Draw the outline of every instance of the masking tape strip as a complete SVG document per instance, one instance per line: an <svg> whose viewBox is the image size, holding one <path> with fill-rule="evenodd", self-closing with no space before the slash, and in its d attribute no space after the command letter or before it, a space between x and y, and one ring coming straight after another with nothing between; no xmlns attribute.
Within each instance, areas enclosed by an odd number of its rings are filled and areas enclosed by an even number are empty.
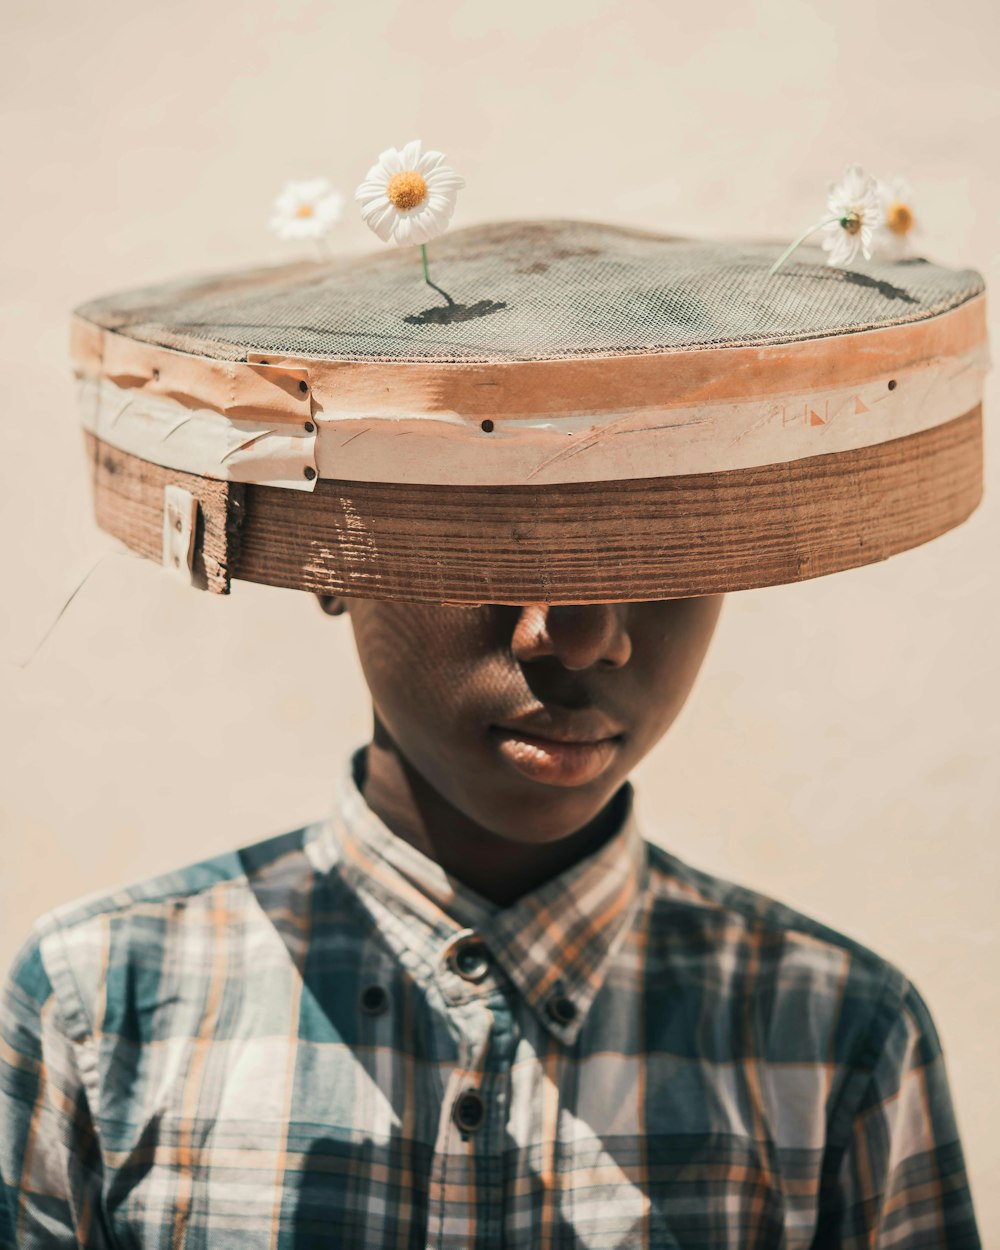
<svg viewBox="0 0 1000 1250"><path fill-rule="evenodd" d="M875 445L944 424L980 404L989 357L983 344L961 357L931 360L870 383L735 403L618 411L613 413L505 422L498 418L487 433L478 420L460 416L320 415L295 424L234 418L204 409L187 408L166 397L86 376L79 381L84 427L112 446L163 466L218 479L312 491L318 478L448 485L512 485L579 482L695 474L749 468Z"/></svg>
<svg viewBox="0 0 1000 1250"><path fill-rule="evenodd" d="M710 473L749 468L861 448L917 433L957 418L980 403L989 360L984 346L960 358L937 359L858 386L832 387L749 401L634 410L536 420L492 421L488 432L469 418L400 417L395 419L323 415L317 449L319 476L351 480L466 485L553 484Z"/></svg>
<svg viewBox="0 0 1000 1250"><path fill-rule="evenodd" d="M103 441L121 450L162 466L219 480L270 485L305 491L314 490L318 474L316 462L316 424L309 412L295 422L273 418L265 420L228 416L207 409L187 407L170 398L134 387L122 388L105 378L82 376L78 383L83 426Z"/></svg>
<svg viewBox="0 0 1000 1250"><path fill-rule="evenodd" d="M215 359L162 349L101 328L76 317L71 324L70 351L77 377L106 378L124 390L141 390L145 394L175 401L188 407L211 410L234 419L241 419L296 424L309 419L313 410L308 361L274 363L262 355L246 362Z"/></svg>

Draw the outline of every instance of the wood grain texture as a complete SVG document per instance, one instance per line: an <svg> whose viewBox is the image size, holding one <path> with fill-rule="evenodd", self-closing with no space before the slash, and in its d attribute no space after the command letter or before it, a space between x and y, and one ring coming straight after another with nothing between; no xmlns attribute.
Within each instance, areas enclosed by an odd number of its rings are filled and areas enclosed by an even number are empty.
<svg viewBox="0 0 1000 1250"><path fill-rule="evenodd" d="M873 562L926 542L965 520L977 505L982 493L982 428L980 407L953 421L924 432L870 447L745 470L650 479L526 487L450 487L319 481L314 493L247 485L238 544L223 534L222 507L235 514L241 503L230 485L164 470L99 445L94 480L99 523L135 549L159 559L163 482L180 481L199 496L205 518L202 560L243 580L360 597L436 602L504 603L626 601L706 594L793 582Z"/></svg>
<svg viewBox="0 0 1000 1250"><path fill-rule="evenodd" d="M96 520L99 526L125 543L129 548L158 562L162 560L164 487L173 483L187 489L198 501L193 571L195 584L214 593L228 593L244 512L244 488L241 484L217 481L165 468L123 453L85 432L85 442L90 466Z"/></svg>

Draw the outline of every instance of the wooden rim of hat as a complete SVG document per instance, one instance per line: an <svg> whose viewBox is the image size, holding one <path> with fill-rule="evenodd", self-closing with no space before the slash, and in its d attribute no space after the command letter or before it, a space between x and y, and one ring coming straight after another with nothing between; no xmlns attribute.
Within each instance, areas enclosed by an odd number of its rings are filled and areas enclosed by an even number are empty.
<svg viewBox="0 0 1000 1250"><path fill-rule="evenodd" d="M430 246L434 291L425 284L414 248L331 262L310 262L189 281L107 297L76 310L71 341L99 524L131 547L211 590L226 592L232 577L331 594L442 603L574 603L669 598L788 583L876 561L926 542L965 520L982 491L981 399L987 360L984 283L978 274L917 260L830 269L818 249L805 247L772 276L778 244L706 243L578 222L511 222L454 232Z"/></svg>

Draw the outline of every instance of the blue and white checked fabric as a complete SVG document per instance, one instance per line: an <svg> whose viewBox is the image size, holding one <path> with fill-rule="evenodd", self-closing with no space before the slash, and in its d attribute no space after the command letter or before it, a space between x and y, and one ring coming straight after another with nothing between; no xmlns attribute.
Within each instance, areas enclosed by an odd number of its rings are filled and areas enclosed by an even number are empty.
<svg viewBox="0 0 1000 1250"><path fill-rule="evenodd" d="M506 909L488 903L387 829L367 807L348 768L332 819L42 917L8 976L0 1023L0 1247L195 1250L586 1248L975 1250L979 1245L938 1039L921 997L897 970L859 945L772 901L694 870L642 839L633 816L595 853Z"/></svg>

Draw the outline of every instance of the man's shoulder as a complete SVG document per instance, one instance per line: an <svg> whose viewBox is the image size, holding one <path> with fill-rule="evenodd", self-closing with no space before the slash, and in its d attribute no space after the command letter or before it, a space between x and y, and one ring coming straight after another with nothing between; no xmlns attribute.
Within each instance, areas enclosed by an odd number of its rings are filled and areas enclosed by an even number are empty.
<svg viewBox="0 0 1000 1250"><path fill-rule="evenodd" d="M31 995L40 1003L54 991L66 1013L81 998L92 998L112 959L142 965L144 952L159 960L165 940L183 942L183 930L204 929L207 923L217 924L220 916L236 917L267 890L299 887L308 870L304 856L308 833L318 825L307 825L111 889L93 892L56 906L40 915L16 954L7 976L11 986L31 987Z"/></svg>
<svg viewBox="0 0 1000 1250"><path fill-rule="evenodd" d="M647 843L650 869L651 929L654 941L659 934L668 942L687 931L692 943L755 972L755 981L766 983L772 990L801 991L812 999L819 993L842 1005L847 998L899 1009L916 994L910 980L896 965L861 942L767 894L691 866L653 843Z"/></svg>

